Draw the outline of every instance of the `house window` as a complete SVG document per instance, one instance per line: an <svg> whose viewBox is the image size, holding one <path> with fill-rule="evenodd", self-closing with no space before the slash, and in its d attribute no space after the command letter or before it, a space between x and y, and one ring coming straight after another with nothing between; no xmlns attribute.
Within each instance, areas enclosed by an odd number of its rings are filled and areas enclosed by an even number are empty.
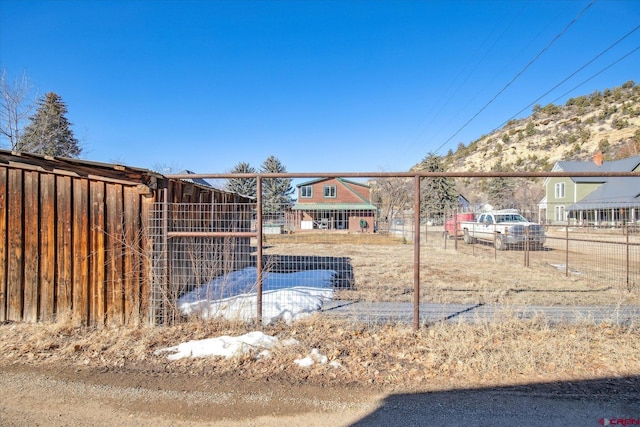
<svg viewBox="0 0 640 427"><path fill-rule="evenodd" d="M555 221L564 221L565 219L565 207L563 206L555 206Z"/></svg>
<svg viewBox="0 0 640 427"><path fill-rule="evenodd" d="M336 186L324 186L324 197L327 198L335 198L336 196Z"/></svg>
<svg viewBox="0 0 640 427"><path fill-rule="evenodd" d="M555 197L556 199L560 199L565 198L565 183L563 182L559 183L556 183L555 186Z"/></svg>
<svg viewBox="0 0 640 427"><path fill-rule="evenodd" d="M302 186L301 188L301 192L300 197L303 198L311 198L313 194L312 190L312 186Z"/></svg>

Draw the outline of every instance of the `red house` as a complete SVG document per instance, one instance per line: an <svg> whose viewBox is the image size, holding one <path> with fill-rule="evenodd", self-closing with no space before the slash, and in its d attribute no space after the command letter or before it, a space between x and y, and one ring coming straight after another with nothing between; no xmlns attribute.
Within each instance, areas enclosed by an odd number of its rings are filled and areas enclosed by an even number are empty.
<svg viewBox="0 0 640 427"><path fill-rule="evenodd" d="M363 232L374 232L376 208L371 204L370 187L365 184L340 178L322 178L302 183L297 185L298 200L292 209L295 216L296 227L301 230L323 229L328 230L347 230Z"/></svg>

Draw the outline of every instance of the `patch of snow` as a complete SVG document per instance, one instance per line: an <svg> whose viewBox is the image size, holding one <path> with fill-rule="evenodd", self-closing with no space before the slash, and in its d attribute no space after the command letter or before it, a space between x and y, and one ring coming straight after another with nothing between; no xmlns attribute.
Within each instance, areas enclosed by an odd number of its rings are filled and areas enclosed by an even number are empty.
<svg viewBox="0 0 640 427"><path fill-rule="evenodd" d="M309 355L301 359L295 359L294 362L301 367L312 367L315 363L324 364L328 364L328 357L324 355L316 348L314 348Z"/></svg>
<svg viewBox="0 0 640 427"><path fill-rule="evenodd" d="M283 320L288 323L319 310L325 301L332 299L334 291L332 285L336 272L332 270L308 270L291 273L264 273L262 283L262 320L265 325L278 320ZM178 299L178 309L185 315L206 318L222 317L231 320L250 321L256 318L257 308L257 271L254 266L216 278L209 283L202 285Z"/></svg>
<svg viewBox="0 0 640 427"><path fill-rule="evenodd" d="M176 346L156 350L153 354L172 353L166 357L170 360L176 360L189 357L194 358L216 356L227 358L238 356L254 351L262 350L261 354L279 344L279 341L277 337L270 336L258 331L254 331L238 337L224 336L200 340L194 340L183 343Z"/></svg>

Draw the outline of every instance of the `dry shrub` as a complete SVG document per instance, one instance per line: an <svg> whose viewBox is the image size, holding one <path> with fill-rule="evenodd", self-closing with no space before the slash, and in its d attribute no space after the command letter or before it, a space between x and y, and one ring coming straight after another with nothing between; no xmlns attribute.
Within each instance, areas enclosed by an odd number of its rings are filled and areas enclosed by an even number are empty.
<svg viewBox="0 0 640 427"><path fill-rule="evenodd" d="M635 326L619 326L586 322L578 324L551 324L542 316L522 321L506 312L499 321L468 323L439 323L416 330L405 324L367 324L341 321L316 315L290 325L276 324L265 328L263 332L283 339L295 338L299 344L275 348L270 358L258 359L252 354L229 359L213 358L190 359L168 362L164 355L153 355L155 350L188 341L227 335L236 336L254 329L248 325L219 321L193 321L169 327L76 328L65 322L46 324L30 324L8 323L0 326L0 364L25 363L47 366L82 366L90 369L169 373L200 376L233 377L253 382L272 381L326 385L336 384L381 388L388 390L431 390L459 386L469 387L549 381L640 375L640 330ZM292 360L307 356L314 347L340 367L318 364L308 368L297 367Z"/></svg>

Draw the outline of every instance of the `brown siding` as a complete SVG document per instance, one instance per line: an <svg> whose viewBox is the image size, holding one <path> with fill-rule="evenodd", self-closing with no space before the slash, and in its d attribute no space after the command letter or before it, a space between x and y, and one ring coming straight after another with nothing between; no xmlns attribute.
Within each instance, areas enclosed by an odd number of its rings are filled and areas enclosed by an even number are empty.
<svg viewBox="0 0 640 427"><path fill-rule="evenodd" d="M89 188L89 184L88 180L73 178L72 183L72 245L71 252L73 256L72 269L72 284L71 286L73 318L78 322L84 324L88 324L89 314L88 301L89 295L88 291L89 277L89 229L88 214L89 206L88 202Z"/></svg>
<svg viewBox="0 0 640 427"><path fill-rule="evenodd" d="M363 199L357 195L359 194L368 202L370 199L368 188L341 182L334 178L311 184L313 189L311 198L303 198L298 195L298 203L302 204L305 203L364 203ZM324 186L336 186L336 198L324 198ZM357 194L354 194L354 190Z"/></svg>
<svg viewBox="0 0 640 427"><path fill-rule="evenodd" d="M23 269L24 265L23 258L23 187L22 170L9 170L8 189L7 193L8 197L8 211L7 230L10 231L8 238L8 246L7 281L6 285L7 291L7 320L22 320L22 313L23 297L22 293L23 281Z"/></svg>
<svg viewBox="0 0 640 427"><path fill-rule="evenodd" d="M65 176L56 176L56 232L55 251L57 256L56 261L55 299L56 307L54 311L57 313L69 313L73 307L72 302L73 259L72 244L72 181L71 177Z"/></svg>
<svg viewBox="0 0 640 427"><path fill-rule="evenodd" d="M7 313L7 250L8 246L7 237L7 199L6 195L7 187L7 168L0 168L0 320L5 320Z"/></svg>
<svg viewBox="0 0 640 427"><path fill-rule="evenodd" d="M36 158L37 166L29 156L23 163L20 156L12 156L9 162L0 164L0 321L52 321L61 316L69 317L81 325L105 325L135 324L151 320L149 306L151 267L150 242L148 232L150 210L157 199L158 190L147 187L149 183L169 186L171 200L208 203L212 201L247 202L244 198L184 182L163 180L155 175L147 180L143 173L140 180L118 179L113 171L106 171L108 176L98 176L103 169L92 169L92 165L79 165L77 170L55 168L60 165L54 160L49 164L46 159ZM248 255L249 239L236 239L223 248L219 256L241 244ZM208 222L210 216L201 218Z"/></svg>
<svg viewBox="0 0 640 427"><path fill-rule="evenodd" d="M39 279L41 288L40 295L40 301L39 318L46 321L50 321L54 319L55 306L55 270L56 260L55 223L56 219L55 214L55 176L51 174L42 174L40 178L40 275Z"/></svg>

